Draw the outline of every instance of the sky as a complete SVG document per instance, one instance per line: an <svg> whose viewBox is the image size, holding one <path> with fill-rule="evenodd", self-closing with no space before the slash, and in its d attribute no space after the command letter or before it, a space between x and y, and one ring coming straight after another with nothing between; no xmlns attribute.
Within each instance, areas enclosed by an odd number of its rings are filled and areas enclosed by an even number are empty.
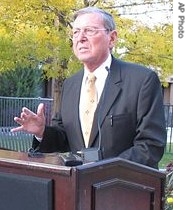
<svg viewBox="0 0 188 210"><path fill-rule="evenodd" d="M124 4L128 5L119 9L120 13L120 14L124 14L125 17L133 19L140 21L145 24L149 26L158 25L162 23L171 23L173 22L172 13L172 9L170 4L157 4L157 3L150 6L146 5L128 6L129 5L132 3L139 3L144 1L142 0L131 0L127 1L123 0L119 0L118 3L115 4L120 5L126 5ZM154 4L157 0L153 0ZM165 0L167 1L169 0Z"/></svg>

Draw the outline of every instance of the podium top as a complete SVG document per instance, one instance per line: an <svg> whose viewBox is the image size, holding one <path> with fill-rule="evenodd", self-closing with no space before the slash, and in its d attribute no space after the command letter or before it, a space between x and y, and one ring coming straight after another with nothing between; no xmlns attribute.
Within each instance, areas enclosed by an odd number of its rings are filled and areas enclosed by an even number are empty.
<svg viewBox="0 0 188 210"><path fill-rule="evenodd" d="M71 167L64 166L59 157L59 153L48 153L41 157L29 157L27 153L5 150L0 150L0 173L2 176L2 183L4 183L4 177L10 177L14 182L9 182L10 179L6 182L7 186L10 186L9 183L14 183L19 188L24 183L29 183L28 192L27 194L30 199L31 195L31 191L35 190L35 196L38 191L38 183L42 183L42 189L44 189L43 185L44 181L53 183L51 194L49 194L49 185L45 188L47 195L53 196L54 203L53 210L61 210L62 208L68 210L87 210L91 209L92 203L95 197L95 203L96 209L104 209L104 205L108 210L122 210L121 206L130 206L130 210L140 209L141 210L149 210L153 205L152 209L157 210L161 210L163 205L165 184L165 174L155 169L130 161L120 158L113 158L102 160L95 162L85 163L82 165ZM23 198L17 199L14 205L15 207L17 203L23 205ZM37 187L33 187L33 181L37 178ZM26 187L22 188L24 197L26 193ZM10 190L8 192L12 193L12 189L11 187L3 187ZM11 202L4 199L1 203L7 203ZM23 183L23 177L29 181Z"/></svg>
<svg viewBox="0 0 188 210"><path fill-rule="evenodd" d="M44 154L43 156L39 157L29 157L27 152L21 152L6 150L1 150L0 148L0 166L6 166L4 165L11 167L11 166L21 168L19 167L23 168L24 167L29 169L34 168L38 169L36 170L41 170L45 171L58 173L58 172L62 174L69 175L71 174L71 167L67 167L63 165L61 160L58 156L58 153L54 153Z"/></svg>
<svg viewBox="0 0 188 210"><path fill-rule="evenodd" d="M97 170L101 170L101 167L107 169L120 167L126 168L126 170L128 170L140 172L145 174L149 174L153 176L162 177L160 178L165 178L166 174L156 169L146 166L127 160L120 158L113 158L102 160L95 162L88 163L81 165L72 167L68 167L64 165L61 158L59 157L59 153L44 153L44 155L40 157L29 157L28 154L29 153L6 150L1 150L0 148L0 169L2 165L3 166L22 168L29 169L36 169L42 171L46 171L50 173L59 173L65 175L71 176L71 172L73 168L77 170L78 171L90 170L91 169Z"/></svg>

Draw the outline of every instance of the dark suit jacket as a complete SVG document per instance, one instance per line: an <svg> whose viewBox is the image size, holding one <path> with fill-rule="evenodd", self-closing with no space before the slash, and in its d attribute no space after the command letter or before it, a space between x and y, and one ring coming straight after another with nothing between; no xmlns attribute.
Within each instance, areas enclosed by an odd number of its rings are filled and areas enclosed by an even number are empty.
<svg viewBox="0 0 188 210"><path fill-rule="evenodd" d="M103 158L107 158L119 156L123 158L156 168L163 154L166 143L166 133L162 91L160 82L158 77L154 71L150 70L143 66L131 63L123 62L113 57L107 84L100 99L95 115L90 140L89 147L98 147L99 141L99 129L101 133L101 146L103 153ZM62 103L60 112L53 120L55 127L46 127L43 140L40 144L40 150L44 152L52 152L59 151L64 152L70 150L74 152L78 151L84 148L84 144L79 117L79 99L83 74L83 70L71 77L65 80L62 91ZM35 139L32 146L36 147L36 140Z"/></svg>

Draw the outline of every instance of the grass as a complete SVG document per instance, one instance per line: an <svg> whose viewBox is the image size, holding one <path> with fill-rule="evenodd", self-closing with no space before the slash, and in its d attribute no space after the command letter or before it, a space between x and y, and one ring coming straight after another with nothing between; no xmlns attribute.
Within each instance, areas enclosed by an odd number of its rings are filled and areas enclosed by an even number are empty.
<svg viewBox="0 0 188 210"><path fill-rule="evenodd" d="M163 169L166 168L167 165L171 162L173 162L173 144L172 142L170 146L170 144L167 144L166 150L160 162L159 163L159 168Z"/></svg>

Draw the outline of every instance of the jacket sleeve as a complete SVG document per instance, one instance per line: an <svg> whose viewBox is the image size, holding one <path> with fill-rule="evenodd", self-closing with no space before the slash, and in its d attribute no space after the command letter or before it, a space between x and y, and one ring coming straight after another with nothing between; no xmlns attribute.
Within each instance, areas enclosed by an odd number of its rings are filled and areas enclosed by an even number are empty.
<svg viewBox="0 0 188 210"><path fill-rule="evenodd" d="M164 110L162 90L160 82L158 77L155 72L151 72L145 79L142 83L141 88L139 92L137 108L137 118L136 133L135 137L133 141L133 146L127 150L121 153L119 156L130 160L136 162L149 166L156 168L158 168L158 163L162 157L164 152L164 149L166 145L166 131Z"/></svg>
<svg viewBox="0 0 188 210"><path fill-rule="evenodd" d="M33 142L32 147L34 148L39 147L39 151L42 152L49 152L47 153L56 152L66 152L70 150L69 147L67 139L66 134L63 127L61 117L59 113L57 113L55 117L52 120L52 126L46 126L45 129L43 138L41 142L39 142L34 136L33 138Z"/></svg>

